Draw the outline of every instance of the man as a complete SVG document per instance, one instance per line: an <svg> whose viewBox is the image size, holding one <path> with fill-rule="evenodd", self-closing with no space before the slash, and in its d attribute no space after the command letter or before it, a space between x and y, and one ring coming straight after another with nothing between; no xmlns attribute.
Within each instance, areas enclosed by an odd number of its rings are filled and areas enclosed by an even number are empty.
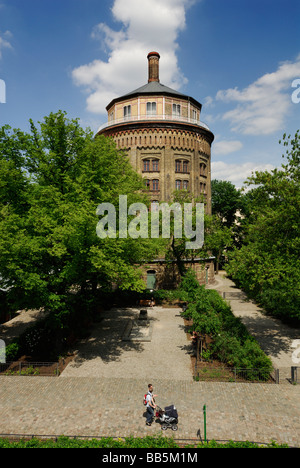
<svg viewBox="0 0 300 468"><path fill-rule="evenodd" d="M156 407L154 397L158 395L153 395L153 388L152 384L148 384L148 393L146 398L147 404L147 406L146 425L151 426L153 418L154 418L154 410Z"/></svg>

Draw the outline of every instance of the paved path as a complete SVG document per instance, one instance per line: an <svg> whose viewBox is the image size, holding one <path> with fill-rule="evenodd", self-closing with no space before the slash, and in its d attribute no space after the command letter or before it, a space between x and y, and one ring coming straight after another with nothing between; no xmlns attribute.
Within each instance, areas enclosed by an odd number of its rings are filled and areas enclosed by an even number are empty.
<svg viewBox="0 0 300 468"><path fill-rule="evenodd" d="M151 326L148 334L142 335L143 326L141 328L141 336L131 340L125 341L121 338L126 338L126 332L131 321L135 323L144 323L138 319L140 310L136 308L120 309L112 309L103 314L101 322L95 326L92 334L79 348L77 358L69 364L63 373L62 377L84 376L91 377L140 378L144 380L144 385L161 377L172 380L183 379L191 380L191 362L189 353L190 347L184 328L183 320L180 314L181 308L172 308L154 307L147 309L149 322Z"/></svg>
<svg viewBox="0 0 300 468"><path fill-rule="evenodd" d="M297 352L293 345L298 339L300 344L300 332L299 328L293 328L284 324L279 320L264 314L262 309L253 301L249 300L243 292L236 287L232 280L226 277L225 271L216 276L216 283L208 287L218 290L223 297L228 301L234 314L241 319L249 331L257 340L264 351L271 359L275 367L279 369L281 376L290 377L291 370L291 366L300 365L300 352L295 356ZM295 357L298 362L295 362Z"/></svg>
<svg viewBox="0 0 300 468"><path fill-rule="evenodd" d="M159 406L176 404L179 414L179 428L177 432L167 431L167 435L182 439L187 439L203 437L203 405L207 404L207 438L221 440L249 440L268 443L271 439L294 446L300 446L300 385L249 384L193 382L190 370L189 345L178 309L154 307L148 311L153 327L136 336L149 341L122 341L128 334L128 327L132 319L137 319L138 309L112 310L104 314L103 319L96 327L91 337L80 346L76 361L69 365L60 377L0 377L0 433L15 434L110 436L141 436L161 433L160 425L153 423L151 427L145 426L144 409L142 401L148 381L152 382ZM232 285L220 279L215 287L224 291ZM279 343L280 335L277 329Z"/></svg>
<svg viewBox="0 0 300 468"><path fill-rule="evenodd" d="M154 422L151 427L145 426L144 409L141 401L145 390L145 379L73 377L60 378L44 377L0 377L0 415L1 433L18 434L55 434L95 436L140 436L160 434L162 429ZM294 446L300 446L300 387L261 384L209 383L181 380L171 381L158 374L154 382L154 391L158 394L157 401L161 406L175 404L179 414L179 429L175 434L169 429L166 435L184 439L203 437L203 405L207 404L207 438L222 440L249 440L269 443L271 439Z"/></svg>

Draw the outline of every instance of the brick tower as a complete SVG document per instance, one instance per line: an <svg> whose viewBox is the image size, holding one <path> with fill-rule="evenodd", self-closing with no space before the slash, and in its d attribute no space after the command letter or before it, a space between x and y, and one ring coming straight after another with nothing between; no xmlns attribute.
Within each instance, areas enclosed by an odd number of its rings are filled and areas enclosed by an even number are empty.
<svg viewBox="0 0 300 468"><path fill-rule="evenodd" d="M108 122L99 129L97 133L114 138L118 148L126 150L133 168L145 178L145 185L149 188L152 202L172 202L174 190L184 189L190 192L193 197L205 202L206 212L211 214L211 146L214 136L207 126L200 121L200 117L202 105L195 99L170 88L160 83L159 74L159 62L160 56L158 52L149 52L148 57L148 83L141 87L111 101L106 108L108 115Z"/></svg>

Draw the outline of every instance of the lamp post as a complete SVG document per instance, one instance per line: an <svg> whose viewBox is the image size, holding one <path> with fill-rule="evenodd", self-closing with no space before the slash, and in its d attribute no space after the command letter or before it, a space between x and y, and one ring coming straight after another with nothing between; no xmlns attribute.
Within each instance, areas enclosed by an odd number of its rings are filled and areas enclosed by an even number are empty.
<svg viewBox="0 0 300 468"><path fill-rule="evenodd" d="M203 407L204 423L204 439L205 443L207 441L206 438L206 405L205 403Z"/></svg>

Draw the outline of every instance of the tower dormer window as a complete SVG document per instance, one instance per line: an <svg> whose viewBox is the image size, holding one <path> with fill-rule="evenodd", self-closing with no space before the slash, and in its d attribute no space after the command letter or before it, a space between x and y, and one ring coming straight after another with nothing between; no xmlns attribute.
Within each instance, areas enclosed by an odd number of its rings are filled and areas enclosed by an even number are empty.
<svg viewBox="0 0 300 468"><path fill-rule="evenodd" d="M181 108L180 104L173 104L172 108L172 112L173 116L175 116L179 117L181 114Z"/></svg>
<svg viewBox="0 0 300 468"><path fill-rule="evenodd" d="M147 102L147 115L156 115L156 102Z"/></svg>
<svg viewBox="0 0 300 468"><path fill-rule="evenodd" d="M126 105L128 106L124 106L123 111L124 118L127 119L131 117L131 105Z"/></svg>

